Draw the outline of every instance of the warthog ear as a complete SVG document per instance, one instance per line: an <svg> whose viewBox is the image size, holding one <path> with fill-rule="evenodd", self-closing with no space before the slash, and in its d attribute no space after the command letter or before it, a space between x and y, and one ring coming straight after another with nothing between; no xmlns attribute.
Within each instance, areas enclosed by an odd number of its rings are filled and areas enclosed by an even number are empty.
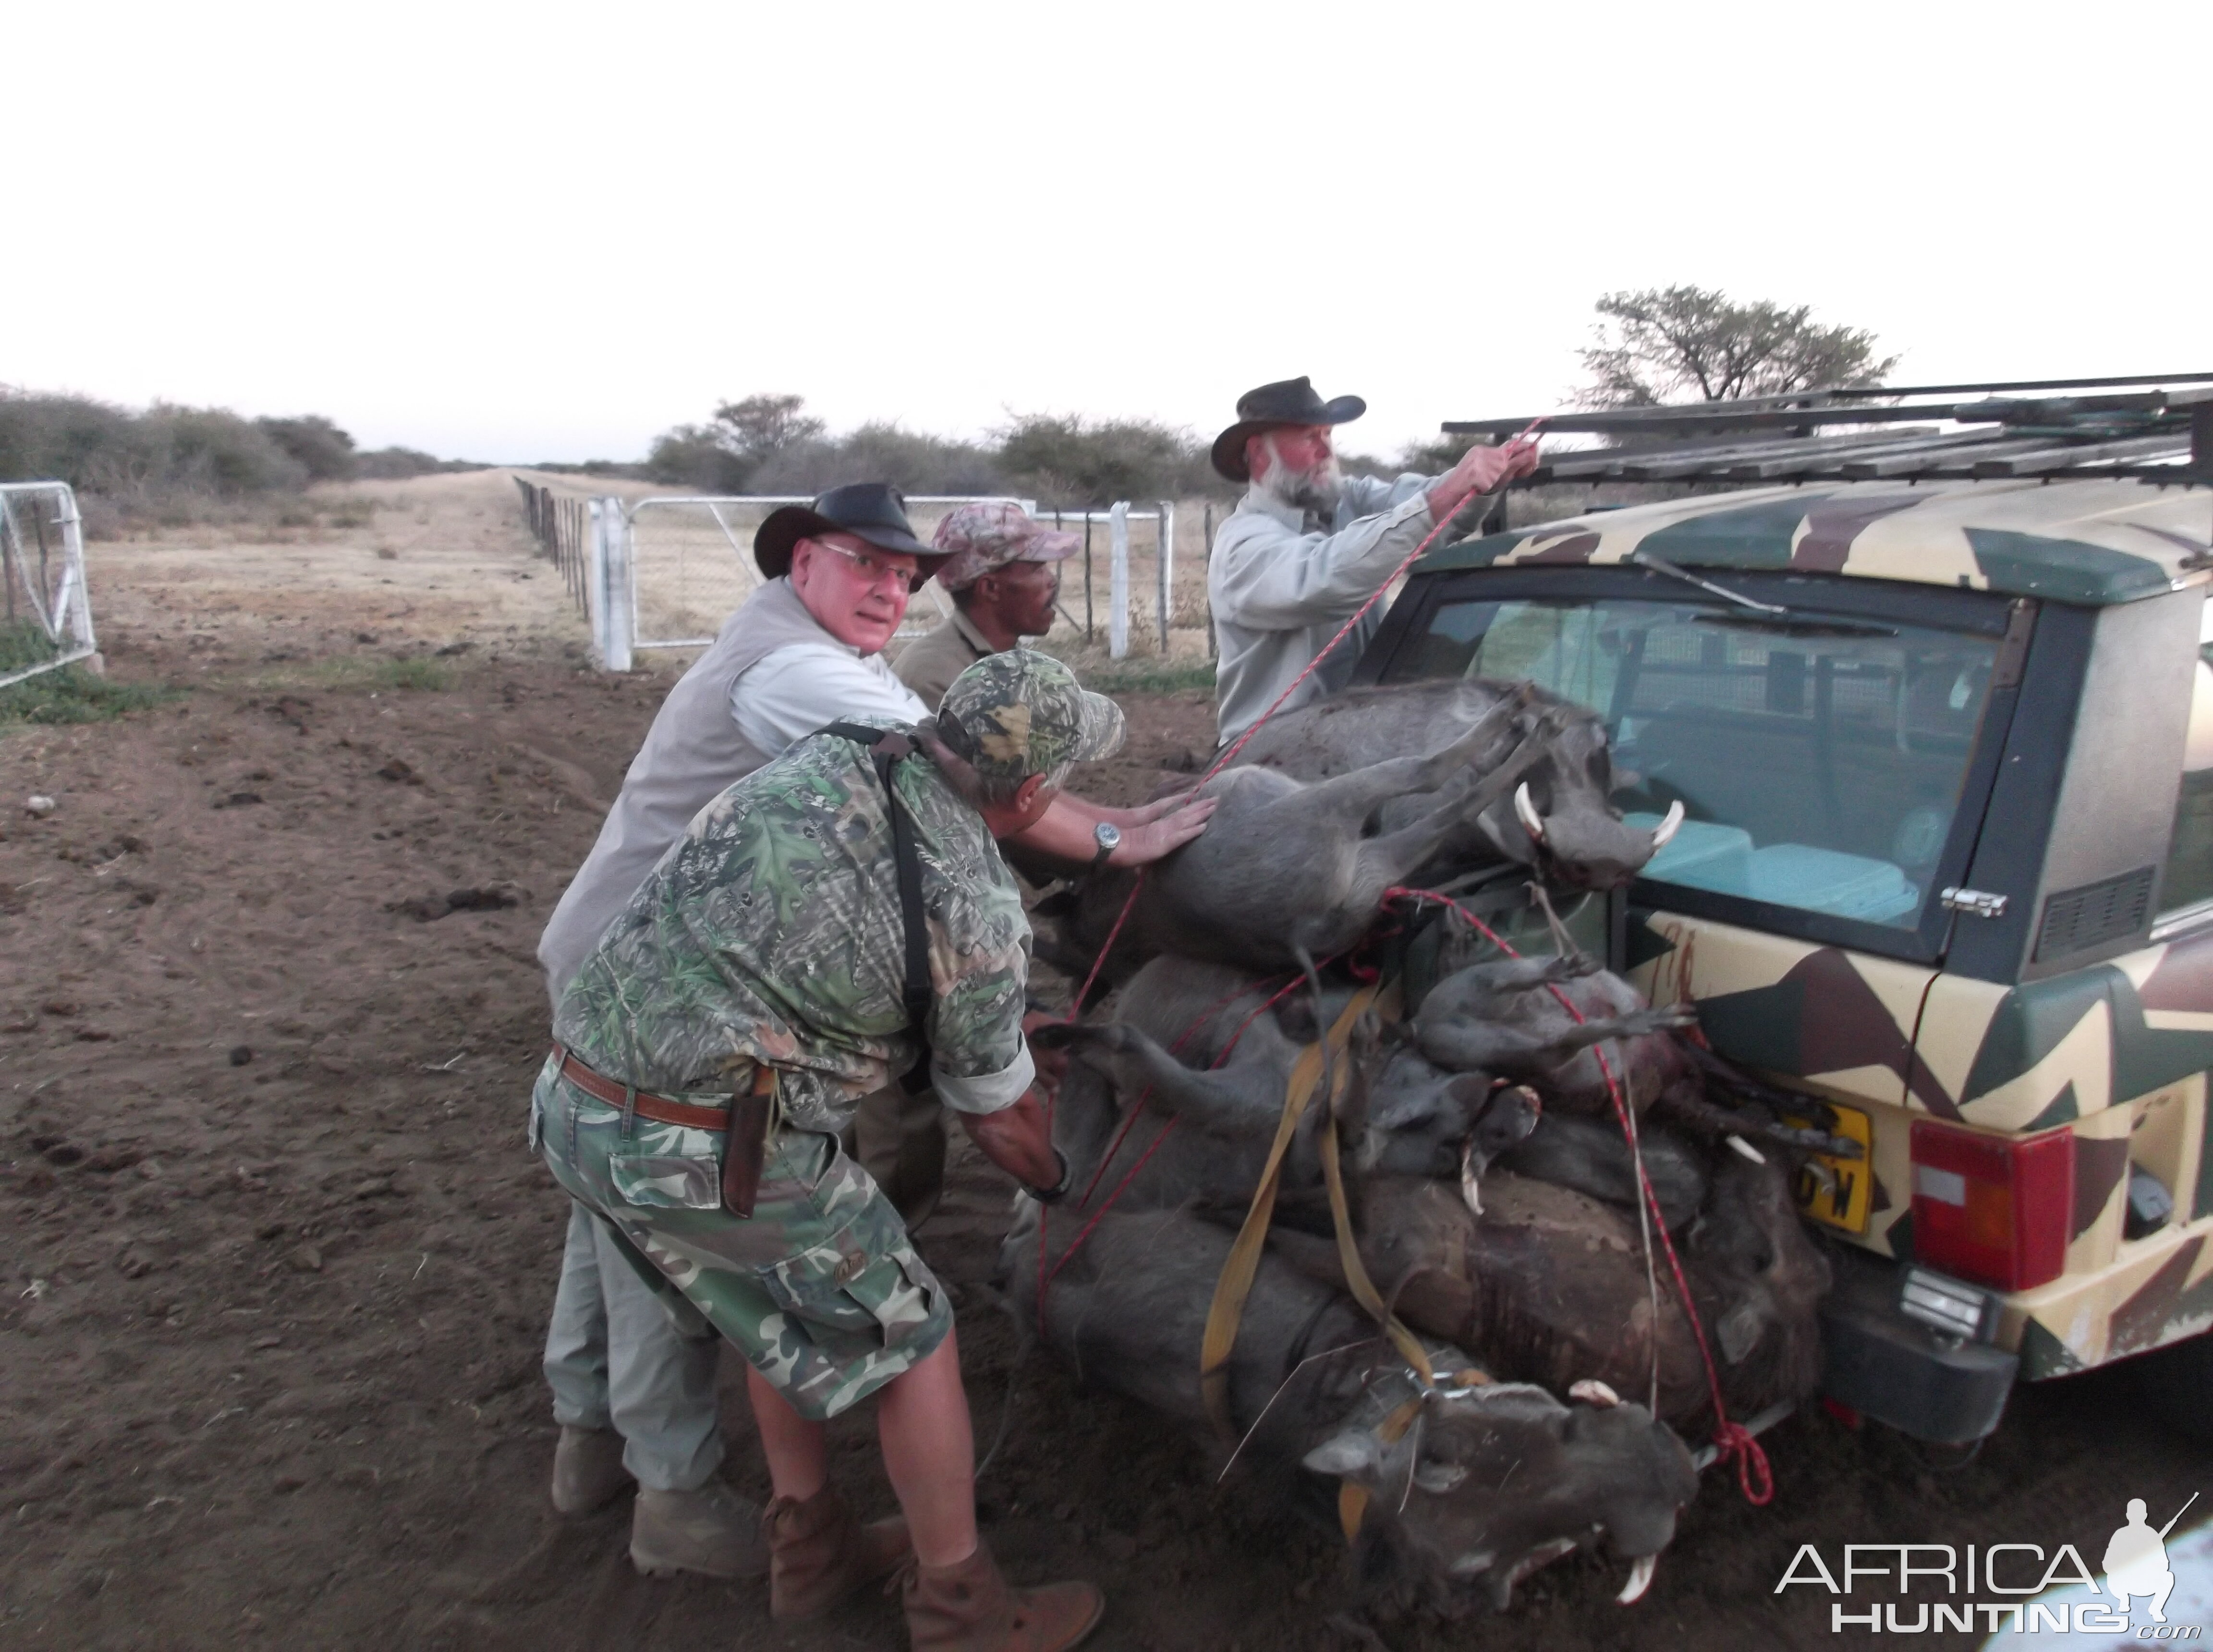
<svg viewBox="0 0 2213 1652"><path fill-rule="evenodd" d="M1302 1460L1303 1466L1314 1472L1355 1479L1373 1479L1382 1463L1382 1453L1372 1433L1361 1429L1346 1429L1310 1451Z"/></svg>

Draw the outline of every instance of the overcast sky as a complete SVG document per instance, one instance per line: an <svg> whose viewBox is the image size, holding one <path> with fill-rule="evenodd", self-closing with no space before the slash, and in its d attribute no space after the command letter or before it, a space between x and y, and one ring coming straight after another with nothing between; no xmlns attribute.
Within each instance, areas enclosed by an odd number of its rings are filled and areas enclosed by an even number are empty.
<svg viewBox="0 0 2213 1652"><path fill-rule="evenodd" d="M1 119L14 179L0 277L0 381L141 404L152 399L334 417L361 441L490 460L638 457L655 431L753 391L797 391L838 428L872 417L974 435L1015 410L1157 417L1210 434L1253 383L1301 373L1371 405L1345 445L1383 453L1448 419L1545 410L1572 391L1597 295L1681 281L1814 308L1819 319L1872 327L1909 381L2213 369L2204 132L2213 5L2180 4L1630 4L1094 5L657 3L72 4L11 11Z"/></svg>

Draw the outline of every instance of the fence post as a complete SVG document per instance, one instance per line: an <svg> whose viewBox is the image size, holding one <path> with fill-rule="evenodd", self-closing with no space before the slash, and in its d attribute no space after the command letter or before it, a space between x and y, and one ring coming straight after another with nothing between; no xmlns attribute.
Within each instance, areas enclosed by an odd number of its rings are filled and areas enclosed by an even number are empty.
<svg viewBox="0 0 2213 1652"><path fill-rule="evenodd" d="M1172 616L1174 519L1174 503L1163 500L1155 502L1158 514L1159 546L1157 576L1158 591L1160 654L1164 660L1169 655L1169 636Z"/></svg>
<svg viewBox="0 0 2213 1652"><path fill-rule="evenodd" d="M1129 562L1128 501L1113 503L1108 513L1110 536L1109 657L1119 661L1126 656L1128 649Z"/></svg>
<svg viewBox="0 0 2213 1652"><path fill-rule="evenodd" d="M1084 570L1085 640L1088 645L1094 641L1093 579L1093 526L1092 513L1087 505L1084 519L1083 562Z"/></svg>
<svg viewBox="0 0 2213 1652"><path fill-rule="evenodd" d="M1203 530L1202 567L1207 576L1202 583L1202 625L1205 633L1207 654L1210 659L1216 658L1218 647L1211 620L1210 595L1210 562L1213 532L1213 513L1211 502L1203 506Z"/></svg>
<svg viewBox="0 0 2213 1652"><path fill-rule="evenodd" d="M594 643L604 670L625 673L631 669L634 622L627 525L619 497L594 497L589 503L594 619Z"/></svg>

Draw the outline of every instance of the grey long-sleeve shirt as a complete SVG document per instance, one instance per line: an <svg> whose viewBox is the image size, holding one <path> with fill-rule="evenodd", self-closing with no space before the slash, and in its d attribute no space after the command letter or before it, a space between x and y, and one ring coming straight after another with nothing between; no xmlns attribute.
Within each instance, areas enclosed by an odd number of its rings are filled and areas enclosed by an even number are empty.
<svg viewBox="0 0 2213 1652"><path fill-rule="evenodd" d="M1432 478L1406 473L1390 482L1363 477L1347 478L1326 533L1299 513L1252 488L1216 533L1207 582L1218 645L1217 716L1220 740L1226 743L1252 726L1434 526L1425 495ZM1343 686L1383 617L1380 604L1282 708L1287 712Z"/></svg>

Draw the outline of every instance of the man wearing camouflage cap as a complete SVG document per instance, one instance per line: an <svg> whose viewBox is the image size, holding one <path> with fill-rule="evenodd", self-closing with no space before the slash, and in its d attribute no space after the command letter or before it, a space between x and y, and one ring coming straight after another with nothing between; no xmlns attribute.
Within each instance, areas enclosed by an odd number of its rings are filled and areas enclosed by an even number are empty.
<svg viewBox="0 0 2213 1652"><path fill-rule="evenodd" d="M1016 887L994 841L1024 832L1046 812L1069 765L1106 755L1121 743L1122 715L1051 657L1019 649L978 661L950 686L934 726L867 717L805 739L713 800L605 931L560 999L555 1049L533 1091L531 1134L561 1185L748 1359L748 1387L776 1493L768 1515L772 1616L812 1617L913 1556L902 1594L915 1647L1064 1649L1089 1631L1103 1606L1085 1582L1010 1590L975 1533L972 1442L949 1303L890 1204L837 1142L860 1099L924 1058L938 1092L986 1156L1043 1198L1061 1195L1068 1169L1051 1144L1022 1027L1029 933ZM829 1484L823 1422L880 1390L882 1454L905 1518L863 1528Z"/></svg>
<svg viewBox="0 0 2213 1652"><path fill-rule="evenodd" d="M936 706L953 679L975 661L1051 630L1059 585L1059 564L1081 546L1078 536L1045 527L1010 500L961 504L948 515L934 534L933 547L949 555L938 569L938 583L952 597L954 615L905 646L893 665L900 680L928 705Z"/></svg>

